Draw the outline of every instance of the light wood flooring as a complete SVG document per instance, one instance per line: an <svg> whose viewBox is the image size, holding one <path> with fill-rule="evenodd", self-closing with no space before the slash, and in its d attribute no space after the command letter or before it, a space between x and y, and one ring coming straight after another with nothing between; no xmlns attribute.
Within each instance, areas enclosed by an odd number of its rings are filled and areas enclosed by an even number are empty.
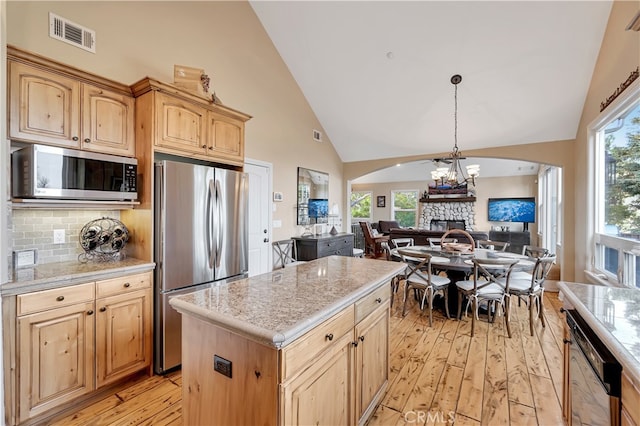
<svg viewBox="0 0 640 426"><path fill-rule="evenodd" d="M514 298L511 327L513 338L507 337L502 316L490 325L482 315L476 323L476 335L470 338L470 316L461 321L447 320L439 310L434 312L434 325L429 328L427 312L420 312L413 299L407 317L401 317L401 301L397 295L391 314L390 335L390 377L388 391L368 425L439 424L472 425L563 425L560 402L562 393L562 331L564 316L559 311L561 304L556 293L546 293L545 300L547 327L543 329L537 320L534 337L529 334L528 314L524 303L520 308ZM155 376L134 382L127 388L50 424L61 425L181 425L181 375L179 371L165 376Z"/></svg>

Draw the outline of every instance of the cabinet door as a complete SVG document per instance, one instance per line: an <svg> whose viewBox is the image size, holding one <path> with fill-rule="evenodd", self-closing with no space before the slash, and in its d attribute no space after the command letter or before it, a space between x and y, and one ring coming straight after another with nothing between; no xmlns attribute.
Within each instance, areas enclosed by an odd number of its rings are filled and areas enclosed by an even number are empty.
<svg viewBox="0 0 640 426"><path fill-rule="evenodd" d="M207 110L197 105L160 93L156 93L156 108L157 136L154 140L155 147L167 148L166 152L171 152L179 154L195 154L206 155L207 150L207 146L205 142L205 123Z"/></svg>
<svg viewBox="0 0 640 426"><path fill-rule="evenodd" d="M151 290L139 290L114 296L97 299L96 304L97 313L96 322L97 380L97 388L150 365L151 347Z"/></svg>
<svg viewBox="0 0 640 426"><path fill-rule="evenodd" d="M363 415L374 408L385 390L388 378L388 358L389 354L388 345L389 315L388 300L356 326L355 331L357 345L356 350L356 386L355 393L357 418L361 419Z"/></svg>
<svg viewBox="0 0 640 426"><path fill-rule="evenodd" d="M353 378L352 361L352 331L335 341L334 345L315 360L308 369L289 382L281 385L281 402L284 412L281 416L282 424L287 425L354 425L352 376Z"/></svg>
<svg viewBox="0 0 640 426"><path fill-rule="evenodd" d="M83 104L82 117L82 133L81 148L104 153L135 157L134 130L134 99L128 96L109 91L89 84L82 84L82 100Z"/></svg>
<svg viewBox="0 0 640 426"><path fill-rule="evenodd" d="M208 138L208 154L217 157L233 162L243 164L244 160L244 124L243 122L222 116L209 111L207 124Z"/></svg>
<svg viewBox="0 0 640 426"><path fill-rule="evenodd" d="M38 69L27 65L15 62L10 62L10 97L9 116L10 128L9 132L12 139L44 143L68 147L78 148L80 144L79 120L80 114L80 86L78 82L70 78Z"/></svg>
<svg viewBox="0 0 640 426"><path fill-rule="evenodd" d="M93 302L86 302L42 312L17 318L18 340L19 388L19 416L22 421L89 392L94 389L94 329Z"/></svg>

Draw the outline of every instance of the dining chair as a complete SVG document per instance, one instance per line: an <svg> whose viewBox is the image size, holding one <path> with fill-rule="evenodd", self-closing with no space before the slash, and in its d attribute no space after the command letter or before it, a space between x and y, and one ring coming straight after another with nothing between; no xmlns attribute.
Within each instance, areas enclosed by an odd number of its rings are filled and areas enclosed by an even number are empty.
<svg viewBox="0 0 640 426"><path fill-rule="evenodd" d="M533 337L534 333L533 322L534 320L534 310L537 306L538 312L537 316L540 320L543 327L546 326L545 322L544 305L543 301L544 293L544 283L552 267L556 261L556 255L552 254L546 256L537 258L533 271L531 275L530 279L511 278L508 287L508 294L518 297L518 301L523 300L528 306L529 314L530 332Z"/></svg>
<svg viewBox="0 0 640 426"><path fill-rule="evenodd" d="M455 238L445 238L445 239L429 237L427 240L431 248L437 247L441 247L442 242L443 243L457 243L458 240Z"/></svg>
<svg viewBox="0 0 640 426"><path fill-rule="evenodd" d="M416 245L414 243L414 239L412 238L397 238L389 240L391 241L391 248L397 248Z"/></svg>
<svg viewBox="0 0 640 426"><path fill-rule="evenodd" d="M395 275L391 280L391 291L390 308L392 308L394 303L395 296L398 290L400 283L405 277L404 271L400 273ZM394 260L389 243L386 241L382 241L380 245L386 259L386 260L390 261Z"/></svg>
<svg viewBox="0 0 640 426"><path fill-rule="evenodd" d="M388 242L390 238L389 236L379 235L374 235L374 233L370 223L365 221L361 221L360 224L365 240L365 255L368 254L376 258L382 255L383 251L382 252L381 242Z"/></svg>
<svg viewBox="0 0 640 426"><path fill-rule="evenodd" d="M493 250L500 251L506 251L510 244L509 242L496 241L490 240L476 240L476 248Z"/></svg>
<svg viewBox="0 0 640 426"><path fill-rule="evenodd" d="M296 247L295 242L292 238L287 240L274 241L272 244L274 251L274 256L273 269L280 269L289 266L295 265L306 262L302 261L298 261L296 258Z"/></svg>
<svg viewBox="0 0 640 426"><path fill-rule="evenodd" d="M399 247L398 252L407 266L403 299L403 310L402 312L403 318L406 314L408 295L411 289L417 290L423 292L420 308L423 311L426 301L428 305L429 317L429 326L432 326L432 321L433 301L436 294L441 294L444 299L445 310L447 318L449 318L448 299L448 287L451 279L444 277L432 274L431 267L431 254L412 251Z"/></svg>
<svg viewBox="0 0 640 426"><path fill-rule="evenodd" d="M488 320L492 322L491 311L495 309L494 319L499 307L505 318L505 324L509 338L511 334L509 322L509 300L508 296L510 276L514 266L518 263L518 259L492 258L476 258L471 259L473 266L472 279L457 281L456 285L458 292L458 319L462 318L462 307L463 299L467 299L466 312L470 302L472 307L472 316L471 336L474 337L475 322L478 317L478 309L481 301L487 301Z"/></svg>
<svg viewBox="0 0 640 426"><path fill-rule="evenodd" d="M530 245L524 245L523 247L522 254L528 257L535 258L543 257L549 254L549 250L545 248L541 247L538 247Z"/></svg>

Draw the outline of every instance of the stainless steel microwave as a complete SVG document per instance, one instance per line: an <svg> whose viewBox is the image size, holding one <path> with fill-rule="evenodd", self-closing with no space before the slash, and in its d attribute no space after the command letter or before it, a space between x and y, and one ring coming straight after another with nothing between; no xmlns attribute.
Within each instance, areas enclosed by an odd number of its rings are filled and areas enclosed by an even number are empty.
<svg viewBox="0 0 640 426"><path fill-rule="evenodd" d="M129 201L137 199L137 159L41 145L30 145L15 151L11 154L12 172L12 198L66 199L112 201Z"/></svg>

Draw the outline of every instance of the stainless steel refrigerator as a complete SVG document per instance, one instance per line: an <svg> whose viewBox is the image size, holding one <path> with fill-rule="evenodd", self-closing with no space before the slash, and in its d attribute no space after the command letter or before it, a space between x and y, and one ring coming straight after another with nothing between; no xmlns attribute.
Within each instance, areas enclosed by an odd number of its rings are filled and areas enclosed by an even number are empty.
<svg viewBox="0 0 640 426"><path fill-rule="evenodd" d="M181 365L181 316L168 303L170 297L246 276L248 271L248 223L247 219L248 193L248 176L240 172L200 165L165 160L155 164L155 256L156 266L155 289L155 327L154 352L156 372L160 373Z"/></svg>

